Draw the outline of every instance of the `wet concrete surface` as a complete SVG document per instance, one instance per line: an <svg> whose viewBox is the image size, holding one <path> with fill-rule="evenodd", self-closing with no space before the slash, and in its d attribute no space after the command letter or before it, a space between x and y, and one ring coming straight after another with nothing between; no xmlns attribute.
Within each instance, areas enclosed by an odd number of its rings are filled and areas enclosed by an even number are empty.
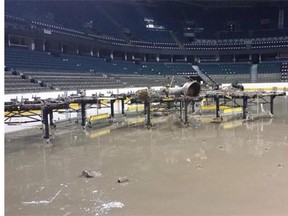
<svg viewBox="0 0 288 216"><path fill-rule="evenodd" d="M275 119L258 120L254 122L234 123L228 127L224 127L226 123L215 124L192 121L189 127L182 125L177 117L168 117L167 123L160 123L148 130L143 125L126 127L112 130L108 127L99 130L91 129L85 131L76 125L66 128L59 128L54 131L54 137L49 145L41 138L42 132L38 129L6 134L5 139L5 215L152 215L288 215L288 98L275 98ZM91 170L95 174L94 178L88 178L80 177L83 170ZM127 177L129 181L118 183L119 177Z"/></svg>

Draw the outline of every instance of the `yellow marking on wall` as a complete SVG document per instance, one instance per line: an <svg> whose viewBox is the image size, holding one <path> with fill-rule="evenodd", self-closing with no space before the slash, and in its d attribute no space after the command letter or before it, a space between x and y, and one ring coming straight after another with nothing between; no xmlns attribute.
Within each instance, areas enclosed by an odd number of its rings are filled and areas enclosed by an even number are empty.
<svg viewBox="0 0 288 216"><path fill-rule="evenodd" d="M103 113L105 114L93 115L88 118L88 120L89 122L103 119L108 118L111 116L107 113Z"/></svg>

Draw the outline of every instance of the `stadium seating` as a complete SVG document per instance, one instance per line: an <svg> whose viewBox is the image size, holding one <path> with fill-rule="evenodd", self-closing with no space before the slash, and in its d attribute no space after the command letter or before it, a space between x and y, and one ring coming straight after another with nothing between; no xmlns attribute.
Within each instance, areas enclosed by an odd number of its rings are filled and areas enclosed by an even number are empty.
<svg viewBox="0 0 288 216"><path fill-rule="evenodd" d="M281 62L277 62L273 61L274 62L266 61L268 62L263 62L259 63L258 68L258 76L257 81L260 82L279 82L281 79L281 71L280 73L281 67Z"/></svg>
<svg viewBox="0 0 288 216"><path fill-rule="evenodd" d="M12 74L12 71L5 71L5 75L4 77L5 81L5 85L4 88L5 94L11 93L30 92L48 91L51 90L49 87L40 86L40 83L32 83L30 79L27 78L22 76L22 74Z"/></svg>
<svg viewBox="0 0 288 216"><path fill-rule="evenodd" d="M284 82L288 82L288 63L287 61L285 62L281 62L281 81Z"/></svg>
<svg viewBox="0 0 288 216"><path fill-rule="evenodd" d="M243 82L250 82L250 73L251 63L245 62L237 63L239 62L235 63L203 63L199 64L199 67L203 73L207 74L214 80L218 83L230 83L234 81Z"/></svg>
<svg viewBox="0 0 288 216"><path fill-rule="evenodd" d="M180 85L187 81L184 77L190 75L198 75L198 73L193 67L192 63L182 62L139 62L98 58L90 56L66 54L62 53L56 56L48 52L32 51L28 49L5 47L5 67L14 69L23 75L25 78L13 75L5 74L5 93L16 91L17 92L24 90L29 92L35 90L39 91L58 90L116 88L148 86L159 86L168 85L174 75L174 84ZM199 68L201 72L207 75L218 83L230 83L234 81L243 82L251 82L251 70L252 64L248 62L215 63L200 63ZM257 68L257 82L272 82L287 81L287 62L260 62ZM16 87L13 91L13 86Z"/></svg>
<svg viewBox="0 0 288 216"><path fill-rule="evenodd" d="M175 76L174 83L180 85L185 81L184 75L193 75L197 74L190 63L174 63L152 62L143 62L137 64L131 61L115 60L106 61L104 58L97 58L89 56L85 56L68 54L63 54L55 57L51 53L47 52L32 51L27 49L13 48L6 47L5 58L5 64L7 68L12 68L30 79L26 83L30 82L41 83L51 90L93 89L129 87L150 86L160 86L169 84L172 76ZM11 82L7 79L7 92L10 92ZM46 90L40 87L38 91ZM30 86L35 85L31 83Z"/></svg>

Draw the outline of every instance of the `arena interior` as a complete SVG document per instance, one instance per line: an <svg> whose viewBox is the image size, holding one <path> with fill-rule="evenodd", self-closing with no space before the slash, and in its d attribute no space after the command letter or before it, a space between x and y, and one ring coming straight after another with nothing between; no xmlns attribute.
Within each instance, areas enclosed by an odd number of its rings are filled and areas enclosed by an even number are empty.
<svg viewBox="0 0 288 216"><path fill-rule="evenodd" d="M5 215L64 215L140 215L170 216L187 215L288 215L288 98L288 2L283 0L109 0L86 1L70 0L55 1L51 0L5 0L4 102L5 204Z"/></svg>

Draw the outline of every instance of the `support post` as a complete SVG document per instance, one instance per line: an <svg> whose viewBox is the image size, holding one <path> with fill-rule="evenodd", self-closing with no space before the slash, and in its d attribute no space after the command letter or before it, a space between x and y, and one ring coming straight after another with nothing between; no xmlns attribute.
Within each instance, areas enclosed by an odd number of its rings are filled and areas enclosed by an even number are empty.
<svg viewBox="0 0 288 216"><path fill-rule="evenodd" d="M83 101L81 101L81 119L82 121L81 126L85 126L86 122L86 103Z"/></svg>
<svg viewBox="0 0 288 216"><path fill-rule="evenodd" d="M192 113L196 112L195 111L195 101L193 99L191 103L192 103Z"/></svg>
<svg viewBox="0 0 288 216"><path fill-rule="evenodd" d="M111 116L111 118L114 118L114 104L115 100L113 99L114 100L110 100Z"/></svg>
<svg viewBox="0 0 288 216"><path fill-rule="evenodd" d="M45 107L43 108L42 109L42 121L44 125L44 137L42 138L46 139L49 139L50 137L49 128L48 115L48 111L46 107Z"/></svg>
<svg viewBox="0 0 288 216"><path fill-rule="evenodd" d="M53 127L54 126L53 119L53 109L51 109L53 108L49 109L49 117L50 127Z"/></svg>
<svg viewBox="0 0 288 216"><path fill-rule="evenodd" d="M189 124L188 119L188 109L189 101L186 99L185 98L184 105L184 124L187 125Z"/></svg>
<svg viewBox="0 0 288 216"><path fill-rule="evenodd" d="M147 113L147 104L148 103L144 102L144 115L148 114ZM138 104L137 103L137 105L138 105Z"/></svg>
<svg viewBox="0 0 288 216"><path fill-rule="evenodd" d="M213 99L215 99L216 105L216 118L219 118L220 116L220 107L219 100L219 96L217 96Z"/></svg>
<svg viewBox="0 0 288 216"><path fill-rule="evenodd" d="M147 101L145 102L146 106L145 104L146 108L147 118L146 125L147 127L151 127L152 126L151 121L151 112L150 105L150 101Z"/></svg>
<svg viewBox="0 0 288 216"><path fill-rule="evenodd" d="M125 110L124 112L125 106L125 99L123 98L121 98L121 111L124 116L125 114Z"/></svg>
<svg viewBox="0 0 288 216"><path fill-rule="evenodd" d="M180 117L181 121L184 119L182 119L183 105L183 101L181 99L180 104Z"/></svg>
<svg viewBox="0 0 288 216"><path fill-rule="evenodd" d="M249 97L245 96L243 98L243 119L246 119L247 115L247 108L248 102L248 98Z"/></svg>
<svg viewBox="0 0 288 216"><path fill-rule="evenodd" d="M276 96L275 95L271 95L273 96L270 96L270 110L271 114L274 114L274 100Z"/></svg>

